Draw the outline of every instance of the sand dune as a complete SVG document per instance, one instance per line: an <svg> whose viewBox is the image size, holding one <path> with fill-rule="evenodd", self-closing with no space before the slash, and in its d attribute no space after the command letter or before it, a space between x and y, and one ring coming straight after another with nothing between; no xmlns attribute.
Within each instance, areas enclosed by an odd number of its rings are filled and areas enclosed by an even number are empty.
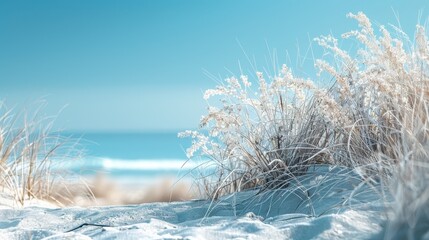
<svg viewBox="0 0 429 240"><path fill-rule="evenodd" d="M298 184L291 184L288 188L263 192L251 191L237 193L226 196L217 201L195 200L185 202L155 203L137 205L92 207L88 208L77 207L55 208L44 206L28 206L20 209L4 206L0 213L0 239L162 239L224 239L228 238L243 239L371 239L383 229L384 213L384 205L378 194L366 187L356 188L357 178L346 178L339 182L332 174L326 174L327 169L317 168L311 178L303 178ZM316 182L319 176L324 177L323 184Z"/></svg>

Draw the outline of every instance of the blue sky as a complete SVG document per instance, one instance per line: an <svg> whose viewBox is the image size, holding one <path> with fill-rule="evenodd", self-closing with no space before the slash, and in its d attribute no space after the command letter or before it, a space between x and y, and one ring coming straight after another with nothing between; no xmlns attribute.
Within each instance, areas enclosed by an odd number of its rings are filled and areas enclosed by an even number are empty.
<svg viewBox="0 0 429 240"><path fill-rule="evenodd" d="M323 34L339 35L344 32L356 28L355 22L345 17L348 12L364 11L375 24L397 24L394 12L398 14L402 27L411 35L416 22L427 20L429 1L308 1L257 1L253 0L217 1L194 0L190 1L132 1L45 0L41 1L0 1L0 97L11 107L21 108L27 104L44 98L48 104L44 111L49 115L59 114L56 124L56 128L73 131L168 131L197 127L206 105L202 98L202 91L217 84L207 73L221 78L240 73L239 61L244 72L250 74L252 69L244 53L255 59L259 71L270 65L269 53L276 49L280 63L286 62L300 75L312 75L312 63L308 51L310 39ZM312 46L316 54L318 47Z"/></svg>

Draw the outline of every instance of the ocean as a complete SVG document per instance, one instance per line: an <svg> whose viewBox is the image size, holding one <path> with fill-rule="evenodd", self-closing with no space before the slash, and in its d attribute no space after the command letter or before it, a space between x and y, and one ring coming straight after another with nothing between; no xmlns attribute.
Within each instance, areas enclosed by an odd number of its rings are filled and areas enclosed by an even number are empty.
<svg viewBox="0 0 429 240"><path fill-rule="evenodd" d="M101 174L118 181L129 183L138 183L158 178L169 177L178 178L189 177L194 166L196 165L186 159L186 148L190 146L192 140L177 138L177 132L126 133L111 133L107 132L87 133L64 133L64 136L74 139L79 139L77 147L82 153L80 157L70 161L66 165L67 169L79 176L89 177Z"/></svg>

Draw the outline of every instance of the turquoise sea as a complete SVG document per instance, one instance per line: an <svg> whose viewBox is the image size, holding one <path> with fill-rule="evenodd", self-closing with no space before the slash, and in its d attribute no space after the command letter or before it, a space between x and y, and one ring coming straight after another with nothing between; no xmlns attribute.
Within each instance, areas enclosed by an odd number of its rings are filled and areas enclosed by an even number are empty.
<svg viewBox="0 0 429 240"><path fill-rule="evenodd" d="M107 132L87 133L75 133L64 133L63 135L69 138L78 139L78 143L77 147L82 151L81 157L75 159L70 161L66 164L68 170L81 176L89 177L100 173L116 180L130 182L140 182L150 179L169 176L170 177L179 177L188 176L191 169L196 165L187 160L185 152L191 143L191 139L182 139L177 137L177 132L124 133L111 133Z"/></svg>

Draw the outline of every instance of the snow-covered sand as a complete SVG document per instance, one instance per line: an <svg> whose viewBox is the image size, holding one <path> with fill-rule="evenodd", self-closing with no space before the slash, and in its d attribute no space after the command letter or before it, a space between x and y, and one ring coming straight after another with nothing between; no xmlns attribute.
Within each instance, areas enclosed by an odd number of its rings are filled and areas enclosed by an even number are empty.
<svg viewBox="0 0 429 240"><path fill-rule="evenodd" d="M380 195L362 183L355 174L346 169L323 167L310 168L310 172L283 189L260 192L250 191L238 193L226 196L217 201L199 200L184 202L143 204L139 205L82 208L78 207L64 208L56 208L48 206L29 206L19 209L3 204L0 211L0 239L196 239L330 239L374 239L381 230L385 218L384 203Z"/></svg>

